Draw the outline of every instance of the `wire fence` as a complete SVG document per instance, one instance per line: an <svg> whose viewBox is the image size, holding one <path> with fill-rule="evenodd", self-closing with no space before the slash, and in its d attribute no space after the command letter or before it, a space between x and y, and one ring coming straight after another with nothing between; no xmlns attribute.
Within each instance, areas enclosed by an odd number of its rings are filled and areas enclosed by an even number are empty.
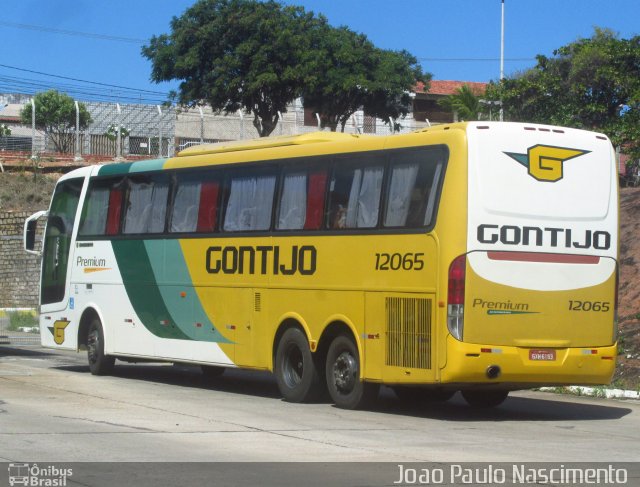
<svg viewBox="0 0 640 487"><path fill-rule="evenodd" d="M251 114L240 112L228 114L216 113L208 107L194 108L180 108L172 106L94 102L82 102L90 114L92 122L85 130L71 130L62 134L45 133L30 126L22 125L18 116L13 122L7 115L2 117L4 123L11 131L10 135L0 135L0 158L10 158L12 153L34 157L44 154L67 154L79 160L88 155L117 159L133 156L152 157L168 157L185 148L197 144L258 138L259 134ZM344 127L346 133L385 135L400 132L408 132L427 126L428 122L417 122L410 116L397 120L382 120L366 116L361 112L355 112ZM278 123L269 136L295 135L324 129L319 126L317 115L304 108L298 99L284 112L278 114ZM15 104L14 113L19 113L31 100Z"/></svg>

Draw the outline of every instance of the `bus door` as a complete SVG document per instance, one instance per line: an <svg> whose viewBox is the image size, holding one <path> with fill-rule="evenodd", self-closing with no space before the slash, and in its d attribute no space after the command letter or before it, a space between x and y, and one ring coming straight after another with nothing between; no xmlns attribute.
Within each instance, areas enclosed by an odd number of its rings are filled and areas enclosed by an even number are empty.
<svg viewBox="0 0 640 487"><path fill-rule="evenodd" d="M84 178L75 178L61 181L56 187L53 197L44 234L42 261L40 303L42 339L43 345L65 345L65 336L64 329L68 325L71 318L67 314L74 309L73 298L69 297L68 286L68 274L70 250L77 211ZM75 343L69 347L75 347Z"/></svg>

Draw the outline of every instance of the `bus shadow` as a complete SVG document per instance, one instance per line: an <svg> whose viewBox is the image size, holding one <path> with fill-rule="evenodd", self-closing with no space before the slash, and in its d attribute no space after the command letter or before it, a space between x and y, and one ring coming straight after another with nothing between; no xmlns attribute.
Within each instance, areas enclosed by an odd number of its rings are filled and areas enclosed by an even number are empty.
<svg viewBox="0 0 640 487"><path fill-rule="evenodd" d="M245 371L229 368L220 377L208 378L201 373L199 366L160 364L127 364L117 363L111 376L116 377L151 382L186 388L207 389L223 392L278 399L280 395L273 375L267 372L253 371ZM54 368L61 370L90 374L88 365L62 365Z"/></svg>
<svg viewBox="0 0 640 487"><path fill-rule="evenodd" d="M529 397L509 396L502 405L495 408L485 409L477 409L469 407L458 392L451 400L443 403L434 403L410 404L400 401L391 390L384 387L377 402L372 411L457 422L482 421L493 421L497 422L512 421L587 421L620 419L632 412L630 408L617 404L597 404L593 402L585 402L589 399L575 397L571 401L558 400L553 393L540 393L540 397Z"/></svg>
<svg viewBox="0 0 640 487"><path fill-rule="evenodd" d="M571 400L558 400L553 393L539 393L540 397L524 397L511 395L501 406L490 409L476 409L469 407L458 392L451 400L443 403L409 403L399 400L390 388L382 387L378 399L367 411L398 416L407 416L455 422L490 421L498 422L539 421L586 421L619 419L631 413L631 409L615 403L605 404L592 402L588 399L568 396L563 397ZM198 366L159 364L129 364L117 363L112 375L119 378L164 384L177 387L201 389L281 400L274 376L268 372L227 369L222 376L213 379L204 377ZM89 374L89 365L61 365L53 368L72 372ZM327 398L320 402L334 407Z"/></svg>
<svg viewBox="0 0 640 487"><path fill-rule="evenodd" d="M55 352L46 351L39 346L32 346L28 347L20 346L10 346L0 345L0 357L10 356L15 357L38 357L59 355Z"/></svg>

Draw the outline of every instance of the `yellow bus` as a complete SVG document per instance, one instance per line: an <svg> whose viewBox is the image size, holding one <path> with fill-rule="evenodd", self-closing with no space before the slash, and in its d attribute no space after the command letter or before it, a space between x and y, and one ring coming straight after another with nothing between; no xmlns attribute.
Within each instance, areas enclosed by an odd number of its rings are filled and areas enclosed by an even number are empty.
<svg viewBox="0 0 640 487"><path fill-rule="evenodd" d="M459 390L471 406L498 406L512 390L548 385L609 383L615 368L618 231L618 192L614 151L606 136L588 131L531 124L477 122L438 126L407 134L382 137L325 132L191 147L174 158L87 167L70 172L58 181L49 210L35 214L25 222L25 249L34 253L36 219L47 216L43 247L40 318L42 344L46 347L87 351L92 374L109 374L116 360L154 360L201 365L205 374L215 377L230 367L272 371L284 400L295 402L317 400L327 391L338 407L358 409L376 397L380 384L391 386L400 398L446 400Z"/></svg>

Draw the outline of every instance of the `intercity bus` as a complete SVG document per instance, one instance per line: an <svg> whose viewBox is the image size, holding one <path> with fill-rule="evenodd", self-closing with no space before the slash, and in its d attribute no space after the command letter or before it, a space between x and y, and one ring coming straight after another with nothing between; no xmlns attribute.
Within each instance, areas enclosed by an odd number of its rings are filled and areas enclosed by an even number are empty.
<svg viewBox="0 0 640 487"><path fill-rule="evenodd" d="M445 401L459 390L470 406L498 406L512 390L550 385L609 383L615 367L618 233L618 192L615 156L607 136L587 131L532 124L479 122L436 126L408 134L387 136L353 135L324 132L190 147L172 158L78 168L59 179L48 211L35 214L25 222L25 249L34 253L36 220L46 215L42 249L40 324L43 347L87 351L92 374L109 374L116 360L199 364L206 375L215 376L232 367L272 371L283 398L294 403L319 399L327 392L338 407L358 408L374 399L381 384L392 387L400 398Z"/></svg>

